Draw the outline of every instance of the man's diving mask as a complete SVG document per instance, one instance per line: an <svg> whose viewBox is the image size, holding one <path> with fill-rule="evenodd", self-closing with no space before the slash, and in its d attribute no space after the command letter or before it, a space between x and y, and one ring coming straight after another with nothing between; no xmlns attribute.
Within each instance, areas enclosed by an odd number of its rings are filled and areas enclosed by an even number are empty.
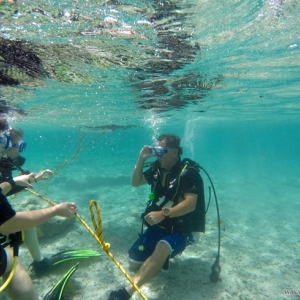
<svg viewBox="0 0 300 300"><path fill-rule="evenodd" d="M13 143L12 146L13 148L17 148L19 152L21 152L25 151L27 144L26 142L21 141L17 143Z"/></svg>
<svg viewBox="0 0 300 300"><path fill-rule="evenodd" d="M9 134L7 133L9 132L1 132L0 135L0 152L4 152L2 151L7 150L11 147L14 148L18 150L18 152L22 152L25 151L27 145L25 142L21 141L20 141L16 143L11 143L11 139Z"/></svg>
<svg viewBox="0 0 300 300"><path fill-rule="evenodd" d="M161 158L164 154L168 153L168 151L170 150L159 147L152 147L151 149L150 147L151 154L157 157Z"/></svg>

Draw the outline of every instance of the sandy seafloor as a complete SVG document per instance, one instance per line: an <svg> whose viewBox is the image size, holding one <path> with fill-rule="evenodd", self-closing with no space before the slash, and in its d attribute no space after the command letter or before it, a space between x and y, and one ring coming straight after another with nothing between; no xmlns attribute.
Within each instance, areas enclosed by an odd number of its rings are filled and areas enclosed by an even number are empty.
<svg viewBox="0 0 300 300"><path fill-rule="evenodd" d="M221 254L220 264L222 269L220 282L216 284L210 282L209 275L216 256L217 246L217 232L215 203L212 199L206 222L206 233L202 234L199 242L187 248L182 255L173 259L168 273L161 272L141 289L148 299L196 300L203 299L299 299L300 296L284 296L284 289L300 289L299 278L300 274L299 241L299 203L300 179L296 177L295 173L281 172L278 166L267 167L268 163L254 167L248 162L248 174L238 160L229 160L226 164L216 160L201 164L208 171L213 180L219 200L221 218L223 222ZM84 155L80 154L59 173L50 183L48 189L40 192L55 202L74 201L78 204L80 216L92 227L88 206L90 200L95 199L99 203L102 216L104 240L111 244L111 252L133 278L134 272L127 266L127 251L136 238L141 225L139 216L143 209L149 192L149 186L134 188L130 186L130 179L136 157L124 158L119 163L117 158L113 162L105 158L83 162ZM53 238L40 238L42 253L46 256L67 249L89 249L101 251L102 257L87 260L81 260L79 266L66 287L63 299L107 299L111 290L117 289L127 284L126 278L85 228L76 220L75 225ZM74 263L70 262L60 267L52 274L38 278L31 273L36 289L42 298L49 290ZM20 258L26 269L32 261L26 248L22 246L20 253ZM35 198L33 195L26 193L13 200L12 204ZM206 195L208 182L205 175L201 172L206 184ZM56 162L45 164L53 169ZM282 160L282 166L293 165ZM136 293L132 299L141 299ZM5 300L6 296L2 294L0 299ZM36 185L36 191L42 182ZM44 206L44 200L38 200Z"/></svg>

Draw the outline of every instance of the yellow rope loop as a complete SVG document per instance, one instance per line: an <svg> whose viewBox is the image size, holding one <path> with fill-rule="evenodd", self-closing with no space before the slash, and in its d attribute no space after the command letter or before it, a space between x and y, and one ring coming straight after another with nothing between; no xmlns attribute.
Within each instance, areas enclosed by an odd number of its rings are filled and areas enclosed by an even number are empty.
<svg viewBox="0 0 300 300"><path fill-rule="evenodd" d="M102 223L101 220L100 209L98 204L95 200L91 200L89 205L92 221L98 238L101 243L101 246L104 251L108 252L110 248L110 244L109 243L105 243L103 239ZM97 213L97 218L98 224L96 224L96 220L95 220L93 207L94 205Z"/></svg>

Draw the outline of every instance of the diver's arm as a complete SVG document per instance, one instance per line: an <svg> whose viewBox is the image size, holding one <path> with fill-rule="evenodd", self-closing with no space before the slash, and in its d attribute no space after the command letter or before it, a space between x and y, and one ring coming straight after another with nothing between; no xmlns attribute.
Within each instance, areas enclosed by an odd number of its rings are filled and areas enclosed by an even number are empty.
<svg viewBox="0 0 300 300"><path fill-rule="evenodd" d="M191 193L185 193L184 196L184 200L175 206L171 208L170 209L170 218L179 217L191 212L195 210L197 202L197 194ZM144 217L144 218L147 223L151 225L153 225L157 224L162 221L165 217L163 216L162 211L153 211L149 213Z"/></svg>
<svg viewBox="0 0 300 300"><path fill-rule="evenodd" d="M175 217L179 217L186 214L191 212L195 210L197 202L197 194L191 193L185 193L184 196L184 200L175 206L171 208L170 209L171 213L170 218Z"/></svg>
<svg viewBox="0 0 300 300"><path fill-rule="evenodd" d="M12 188L11 184L7 182L2 182L0 185L3 195L6 195Z"/></svg>
<svg viewBox="0 0 300 300"><path fill-rule="evenodd" d="M143 174L143 167L145 162L149 157L153 156L151 153L150 148L152 147L148 146L144 146L141 151L137 162L134 169L132 177L131 184L132 186L137 187L146 184L147 182Z"/></svg>
<svg viewBox="0 0 300 300"><path fill-rule="evenodd" d="M69 218L73 216L77 211L77 207L75 203L69 202L65 202L54 206L43 209L23 212L19 212L0 226L0 233L4 235L8 235L8 234L35 227L43 223L56 216L66 217Z"/></svg>
<svg viewBox="0 0 300 300"><path fill-rule="evenodd" d="M42 180L46 180L49 178L45 175L53 176L54 175L52 171L48 169L41 171L37 173L31 173L26 175L22 175L15 177L8 182L4 182L0 184L0 186L4 195L8 194L15 186L17 186L25 188L29 188L33 189L34 187L30 184L33 182L37 182Z"/></svg>
<svg viewBox="0 0 300 300"><path fill-rule="evenodd" d="M33 179L29 177L31 175L23 175L16 177L7 182L2 182L0 185L3 195L7 195L11 190L17 186L20 186L24 188L27 187L32 188L34 187L30 184Z"/></svg>

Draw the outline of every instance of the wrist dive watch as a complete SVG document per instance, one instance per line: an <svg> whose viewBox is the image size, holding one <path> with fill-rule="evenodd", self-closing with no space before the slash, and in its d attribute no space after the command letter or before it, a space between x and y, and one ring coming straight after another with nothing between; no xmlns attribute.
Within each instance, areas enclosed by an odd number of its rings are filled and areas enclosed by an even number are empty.
<svg viewBox="0 0 300 300"><path fill-rule="evenodd" d="M171 212L169 208L166 207L162 209L162 213L165 218L168 218L170 216Z"/></svg>

